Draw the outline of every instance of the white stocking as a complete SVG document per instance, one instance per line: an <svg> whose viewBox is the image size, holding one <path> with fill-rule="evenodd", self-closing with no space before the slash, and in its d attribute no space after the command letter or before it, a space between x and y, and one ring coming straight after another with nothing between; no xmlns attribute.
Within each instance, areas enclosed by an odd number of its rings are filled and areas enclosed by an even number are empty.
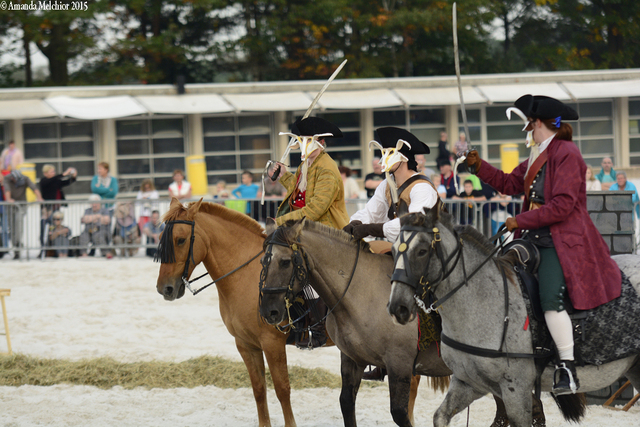
<svg viewBox="0 0 640 427"><path fill-rule="evenodd" d="M574 360L573 349L574 345L573 336L573 326L567 311L546 311L544 314L548 329L556 345L559 354L560 360Z"/></svg>

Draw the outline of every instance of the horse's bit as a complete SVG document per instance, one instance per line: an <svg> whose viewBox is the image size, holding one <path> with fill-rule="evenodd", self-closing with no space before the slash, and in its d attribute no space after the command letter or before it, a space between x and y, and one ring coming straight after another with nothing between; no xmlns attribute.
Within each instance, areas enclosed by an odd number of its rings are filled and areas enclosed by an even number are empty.
<svg viewBox="0 0 640 427"><path fill-rule="evenodd" d="M193 249L195 237L195 221L178 220L166 221L167 227L165 230L167 233L167 239L171 239L173 225L177 223L186 224L191 226L191 235L189 251L181 278L182 282L185 286L194 296L203 290L219 281L220 280L229 276L247 265L257 258L262 252L262 250L246 262L229 272L218 278L213 280L208 284L200 288L193 290L190 285L200 279L209 274L210 273L205 273L189 281L189 267L191 262L196 265L193 255ZM160 243L156 254L155 261L158 261L158 257L161 251L166 251L169 249L163 246L163 238ZM171 263L175 261L173 260L161 261L164 262ZM170 236L168 232L171 232Z"/></svg>
<svg viewBox="0 0 640 427"><path fill-rule="evenodd" d="M264 248L265 255L261 262L263 267L260 277L260 303L262 298L263 293L270 294L285 293L284 299L289 323L285 326L275 325L280 332L287 334L291 329L296 330L295 324L310 312L311 308L308 308L301 316L294 320L291 317L290 308L295 300L295 296L293 293L293 286L297 280L303 287L309 284L308 264L306 255L300 248L297 243L288 244L284 241L276 240L275 236L278 231L277 229L273 234L270 240L264 242L265 250ZM265 287L268 269L272 259L272 248L274 244L277 245L290 248L293 252L292 257L292 261L294 265L291 277L288 286L284 287ZM352 282L359 257L360 249L360 244L358 244L355 262L348 282L344 292L333 307L327 311L327 314L315 324L301 330L302 332L309 331L315 326L323 322L326 318L339 304L346 294Z"/></svg>

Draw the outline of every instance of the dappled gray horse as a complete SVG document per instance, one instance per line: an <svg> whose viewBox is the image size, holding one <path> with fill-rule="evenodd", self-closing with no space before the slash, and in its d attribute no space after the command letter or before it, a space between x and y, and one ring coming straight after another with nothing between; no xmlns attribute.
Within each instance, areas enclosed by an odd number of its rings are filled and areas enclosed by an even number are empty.
<svg viewBox="0 0 640 427"><path fill-rule="evenodd" d="M447 426L453 416L487 393L491 393L502 398L512 427L529 427L531 423L531 398L538 372L533 357L532 339L525 300L514 276L510 274L514 267L503 257L493 257L493 247L486 238L470 226L454 226L450 215L432 210L425 214L415 213L403 217L400 237L394 245L393 250L396 262L388 308L389 313L401 324L413 322L418 309L430 306L437 309L442 319L442 357L453 372L452 382L444 401L434 415L434 427ZM640 388L640 359L636 353L621 359L596 366L577 367L581 385L580 392L599 390L625 375L635 388ZM556 396L556 401L566 419L578 422L584 415L584 401L576 395ZM640 257L633 255L614 256L614 258L635 289L640 288ZM542 391L551 391L553 367L542 367ZM425 305L424 301L430 292L435 301ZM636 331L624 331L630 335Z"/></svg>
<svg viewBox="0 0 640 427"><path fill-rule="evenodd" d="M329 308L326 324L328 333L341 352L341 367L342 385L340 404L346 426L356 426L355 401L365 367L369 365L385 367L388 373L392 416L397 425L411 426L412 408L408 408L411 383L414 369L416 374L442 378L430 378L434 389L446 390L451 372L438 355L436 341L424 351L418 351L418 320L407 322L404 326L394 323L385 310L390 290L389 274L393 267L392 257L370 253L367 244L351 240L347 233L310 221L303 220L292 225L275 228L275 224L267 224L268 237L265 241L265 255L262 260L264 268L261 277L261 292L260 313L268 323L275 325L288 320L284 296L291 300L302 291L304 276Z"/></svg>

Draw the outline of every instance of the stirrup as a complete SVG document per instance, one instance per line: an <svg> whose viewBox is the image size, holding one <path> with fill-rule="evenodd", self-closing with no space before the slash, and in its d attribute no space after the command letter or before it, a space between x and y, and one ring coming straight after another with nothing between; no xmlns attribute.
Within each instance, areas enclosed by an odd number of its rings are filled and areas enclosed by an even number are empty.
<svg viewBox="0 0 640 427"><path fill-rule="evenodd" d="M556 365L556 369L554 373L554 381L552 391L555 395L575 394L579 387L579 383L575 374L575 368L572 361L561 361L559 365Z"/></svg>

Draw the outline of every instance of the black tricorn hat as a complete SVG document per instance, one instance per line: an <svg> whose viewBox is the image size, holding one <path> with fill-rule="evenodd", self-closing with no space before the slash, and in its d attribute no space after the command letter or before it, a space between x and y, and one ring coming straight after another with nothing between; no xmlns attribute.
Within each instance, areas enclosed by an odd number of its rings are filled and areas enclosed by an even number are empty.
<svg viewBox="0 0 640 427"><path fill-rule="evenodd" d="M412 158L417 154L429 154L430 150L428 146L417 138L417 137L405 129L394 127L383 127L376 130L377 135L376 139L383 148L396 148L398 139L401 139L409 143L412 147L410 148L403 144L402 148L399 151L408 158Z"/></svg>
<svg viewBox="0 0 640 427"><path fill-rule="evenodd" d="M331 133L334 137L338 138L343 136L341 130L335 125L322 118L316 117L310 117L300 120L299 118L291 127L291 133L300 136L311 136L326 133Z"/></svg>
<svg viewBox="0 0 640 427"><path fill-rule="evenodd" d="M575 110L556 99L545 96L540 96L524 95L514 102L514 106L520 110L528 117L535 119L554 119L558 117L567 121L579 119L579 115Z"/></svg>

